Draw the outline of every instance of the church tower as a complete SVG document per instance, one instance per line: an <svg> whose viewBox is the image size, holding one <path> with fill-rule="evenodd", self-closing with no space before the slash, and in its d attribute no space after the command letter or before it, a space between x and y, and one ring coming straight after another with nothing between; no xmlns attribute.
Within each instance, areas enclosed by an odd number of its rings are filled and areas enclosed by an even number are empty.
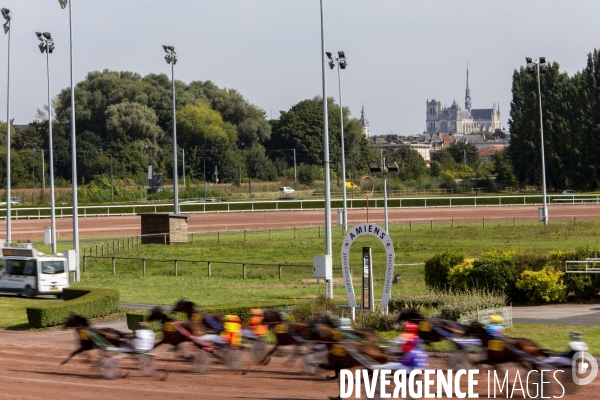
<svg viewBox="0 0 600 400"><path fill-rule="evenodd" d="M470 92L469 83L469 76L468 63L467 66L467 70L466 85L465 104L465 109L471 112L472 105Z"/></svg>
<svg viewBox="0 0 600 400"><path fill-rule="evenodd" d="M362 129L362 134L367 138L369 138L370 134L370 127L369 122L365 117L365 115L364 104L362 105L361 116L360 121Z"/></svg>

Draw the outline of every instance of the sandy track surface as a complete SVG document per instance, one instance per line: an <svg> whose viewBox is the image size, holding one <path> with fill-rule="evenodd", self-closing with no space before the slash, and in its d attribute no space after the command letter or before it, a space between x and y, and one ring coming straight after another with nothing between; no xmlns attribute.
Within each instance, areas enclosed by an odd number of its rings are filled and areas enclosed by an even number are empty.
<svg viewBox="0 0 600 400"><path fill-rule="evenodd" d="M188 232L215 231L293 227L324 226L324 211L281 211L271 212L220 213L194 214L190 217ZM390 223L429 223L431 219L435 223L450 223L453 218L455 223L480 221L484 218L489 223L504 221L512 221L514 217L518 221L538 221L538 206L511 206L495 207L426 208L388 209L388 216ZM111 235L117 237L140 234L140 216L125 216L123 217L95 217L79 218L80 237L101 236ZM600 205L554 205L549 208L550 222L557 221L590 220L600 219ZM48 219L42 220L14 220L12 224L12 235L14 240L38 239L43 237L44 227L51 225ZM60 219L56 221L58 240L72 237L72 220L68 218ZM367 220L367 210L349 210L348 215L348 222L350 226ZM369 221L382 224L384 220L383 208L369 209ZM337 210L333 210L331 216L332 226L336 226Z"/></svg>
<svg viewBox="0 0 600 400"><path fill-rule="evenodd" d="M114 380L105 380L100 377L95 356L89 359L83 355L76 355L67 365L60 366L59 362L75 348L76 340L74 331L52 330L41 332L20 332L0 331L0 399L125 399L129 400L148 399L286 399L325 399L338 393L339 382L324 379L331 372L320 372L314 376L302 374L300 361L290 365L286 364L289 351L277 357L267 366L251 365L247 374L232 371L214 361L208 375L200 375L194 372L191 364L180 360L165 346L156 349L158 371L155 377L144 377L137 369L132 359L120 360L121 372L128 376ZM591 384L583 387L574 395L564 395L565 399L596 399L600 384L598 379ZM480 393L480 398L487 398L487 373L482 368L476 392ZM446 368L448 355L434 355L431 361L431 368ZM561 392L557 384L552 384L550 395L560 396ZM514 379L516 369L515 365L508 365L510 380ZM513 398L522 398L521 392L516 391ZM527 374L522 370L522 377Z"/></svg>

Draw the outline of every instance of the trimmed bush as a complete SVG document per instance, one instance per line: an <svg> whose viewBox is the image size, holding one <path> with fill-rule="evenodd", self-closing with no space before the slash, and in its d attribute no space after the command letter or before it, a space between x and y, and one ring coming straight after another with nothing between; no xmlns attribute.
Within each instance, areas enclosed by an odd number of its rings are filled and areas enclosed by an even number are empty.
<svg viewBox="0 0 600 400"><path fill-rule="evenodd" d="M449 287L448 275L451 268L461 263L465 260L466 256L464 252L460 252L447 250L442 253L437 254L433 257L425 262L425 282L428 287L434 289L448 289Z"/></svg>
<svg viewBox="0 0 600 400"><path fill-rule="evenodd" d="M464 291L471 287L469 279L469 275L473 269L473 265L474 259L465 259L463 262L451 268L448 275L448 279L451 289L457 291Z"/></svg>
<svg viewBox="0 0 600 400"><path fill-rule="evenodd" d="M469 280L470 288L485 289L491 292L500 292L510 296L514 290L514 283L516 275L516 267L514 261L511 257L499 252L490 252L484 254L473 262L473 267L469 274Z"/></svg>
<svg viewBox="0 0 600 400"><path fill-rule="evenodd" d="M64 302L50 303L35 307L27 307L26 309L29 325L35 328L41 328L63 324L72 312L73 313L89 318L104 316L120 311L120 295L117 290L109 289L90 289L78 288L76 289L63 289L63 294Z"/></svg>
<svg viewBox="0 0 600 400"><path fill-rule="evenodd" d="M543 300L546 302L551 302L562 301L566 295L566 287L562 282L563 273L559 271L554 271L551 267L546 267L539 271L524 271L518 279L516 283L517 288L527 293L528 297L533 300L539 302Z"/></svg>

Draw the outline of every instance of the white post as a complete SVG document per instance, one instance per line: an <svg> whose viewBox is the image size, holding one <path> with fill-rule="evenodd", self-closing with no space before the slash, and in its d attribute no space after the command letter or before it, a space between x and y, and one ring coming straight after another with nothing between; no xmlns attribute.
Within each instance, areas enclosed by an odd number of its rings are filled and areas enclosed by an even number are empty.
<svg viewBox="0 0 600 400"><path fill-rule="evenodd" d="M10 244L12 232L11 231L11 162L11 154L10 115L10 34L10 20L7 21L8 31L8 46L7 89L7 145L6 182L7 186L6 191L6 207L7 212L6 223L7 224L6 239L7 243Z"/></svg>
<svg viewBox="0 0 600 400"><path fill-rule="evenodd" d="M540 122L541 142L542 171L543 187L543 208L544 212L543 219L544 225L548 225L548 212L547 205L546 186L545 163L545 159L543 127L542 108L541 90L540 77L540 72L539 59L536 63L537 65L538 91L539 95Z"/></svg>
<svg viewBox="0 0 600 400"><path fill-rule="evenodd" d="M323 9L323 0L320 0L321 22L321 47L322 69L323 104L323 120L324 142L324 176L325 198L325 245L326 249L325 254L331 256L332 254L331 210L330 187L330 171L329 148L328 121L328 113L326 81L325 54L324 26ZM333 281L330 279L326 281L327 288L326 292L327 298L333 298Z"/></svg>

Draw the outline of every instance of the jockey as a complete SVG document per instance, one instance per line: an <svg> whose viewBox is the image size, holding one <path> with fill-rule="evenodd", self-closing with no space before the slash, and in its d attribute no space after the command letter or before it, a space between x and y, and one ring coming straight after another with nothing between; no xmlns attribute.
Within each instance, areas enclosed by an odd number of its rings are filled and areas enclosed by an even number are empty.
<svg viewBox="0 0 600 400"><path fill-rule="evenodd" d="M221 334L222 338L226 340L229 344L237 346L241 344L242 336L241 331L241 327L240 318L235 315L226 315L223 330Z"/></svg>
<svg viewBox="0 0 600 400"><path fill-rule="evenodd" d="M422 339L416 337L409 340L408 344L411 348L406 354L404 359L399 362L404 365L412 369L419 369L424 370L428 368L429 364L429 359L427 353L424 349L417 347L419 345L423 343Z"/></svg>
<svg viewBox="0 0 600 400"><path fill-rule="evenodd" d="M405 352L409 351L414 348L413 340L418 337L418 325L414 323L410 322L406 322L404 326L404 332L399 336L402 341L402 345L401 350Z"/></svg>
<svg viewBox="0 0 600 400"><path fill-rule="evenodd" d="M493 338L500 339L504 337L504 326L502 325L503 319L500 315L490 315L490 324L485 328L486 332L489 336Z"/></svg>
<svg viewBox="0 0 600 400"><path fill-rule="evenodd" d="M135 351L140 353L147 352L153 349L154 345L155 335L153 331L149 329L149 322L138 322L139 329L135 330L135 337L132 342L132 346Z"/></svg>
<svg viewBox="0 0 600 400"><path fill-rule="evenodd" d="M262 336L268 334L268 326L265 324L263 324L264 314L261 309L249 309L251 316L249 320L247 326L252 332L255 336Z"/></svg>

